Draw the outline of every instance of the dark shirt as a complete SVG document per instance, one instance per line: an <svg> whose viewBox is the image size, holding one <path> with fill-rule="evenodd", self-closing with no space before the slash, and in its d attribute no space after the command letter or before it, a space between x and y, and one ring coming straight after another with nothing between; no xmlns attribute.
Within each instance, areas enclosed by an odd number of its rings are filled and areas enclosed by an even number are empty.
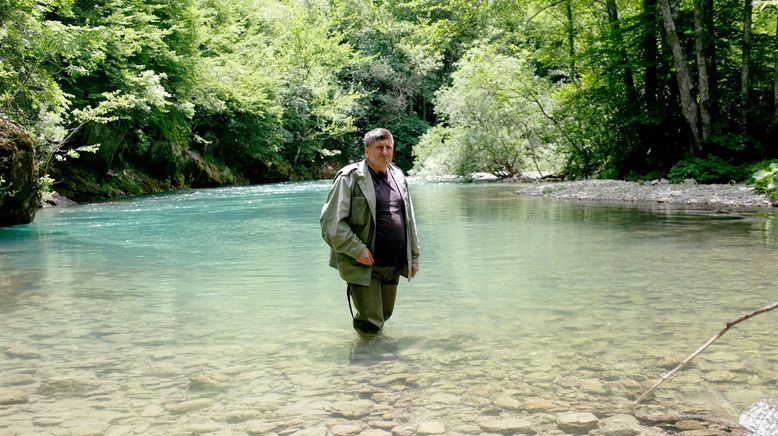
<svg viewBox="0 0 778 436"><path fill-rule="evenodd" d="M376 195L376 232L375 247L373 255L375 266L402 266L406 261L406 236L404 206L403 200L398 187L390 172L375 172L371 167L370 170Z"/></svg>

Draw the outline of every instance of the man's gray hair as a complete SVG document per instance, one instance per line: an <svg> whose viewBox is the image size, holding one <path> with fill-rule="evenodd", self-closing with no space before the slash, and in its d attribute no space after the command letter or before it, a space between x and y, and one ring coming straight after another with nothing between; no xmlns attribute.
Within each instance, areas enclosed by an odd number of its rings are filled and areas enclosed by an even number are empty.
<svg viewBox="0 0 778 436"><path fill-rule="evenodd" d="M363 139L363 143L365 147L366 147L376 142L388 139L394 144L393 136L389 130L384 128L376 128L366 133Z"/></svg>

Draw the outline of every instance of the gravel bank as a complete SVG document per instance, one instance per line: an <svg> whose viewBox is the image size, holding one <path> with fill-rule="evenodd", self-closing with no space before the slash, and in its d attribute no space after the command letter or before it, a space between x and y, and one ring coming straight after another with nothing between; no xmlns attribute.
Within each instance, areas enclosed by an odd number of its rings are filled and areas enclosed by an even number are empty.
<svg viewBox="0 0 778 436"><path fill-rule="evenodd" d="M559 199L596 200L631 202L650 202L720 207L769 207L774 206L773 202L766 196L745 185L739 184L732 185L718 184L703 185L690 182L682 184L670 184L667 180L641 183L613 180L585 180L583 181L538 183L518 191L519 195L540 196Z"/></svg>

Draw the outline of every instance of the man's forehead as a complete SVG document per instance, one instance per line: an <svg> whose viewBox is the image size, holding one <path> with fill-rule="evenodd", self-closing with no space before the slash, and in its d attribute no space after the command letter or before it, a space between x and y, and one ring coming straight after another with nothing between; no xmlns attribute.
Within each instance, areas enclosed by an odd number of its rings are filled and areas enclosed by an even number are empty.
<svg viewBox="0 0 778 436"><path fill-rule="evenodd" d="M388 146L393 146L393 142L391 139L385 138L387 139L383 139L377 140L368 145L369 147Z"/></svg>

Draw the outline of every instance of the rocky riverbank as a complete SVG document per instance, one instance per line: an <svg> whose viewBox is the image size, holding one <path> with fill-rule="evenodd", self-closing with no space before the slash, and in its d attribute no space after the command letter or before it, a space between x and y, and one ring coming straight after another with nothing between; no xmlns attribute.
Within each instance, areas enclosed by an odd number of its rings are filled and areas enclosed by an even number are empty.
<svg viewBox="0 0 778 436"><path fill-rule="evenodd" d="M671 184L666 180L647 182L633 182L613 180L585 180L566 182L539 182L518 191L518 194L528 196L540 196L558 199L616 201L625 202L647 202L703 206L749 208L778 206L768 197L743 184L718 184L702 185L690 180L682 184Z"/></svg>

